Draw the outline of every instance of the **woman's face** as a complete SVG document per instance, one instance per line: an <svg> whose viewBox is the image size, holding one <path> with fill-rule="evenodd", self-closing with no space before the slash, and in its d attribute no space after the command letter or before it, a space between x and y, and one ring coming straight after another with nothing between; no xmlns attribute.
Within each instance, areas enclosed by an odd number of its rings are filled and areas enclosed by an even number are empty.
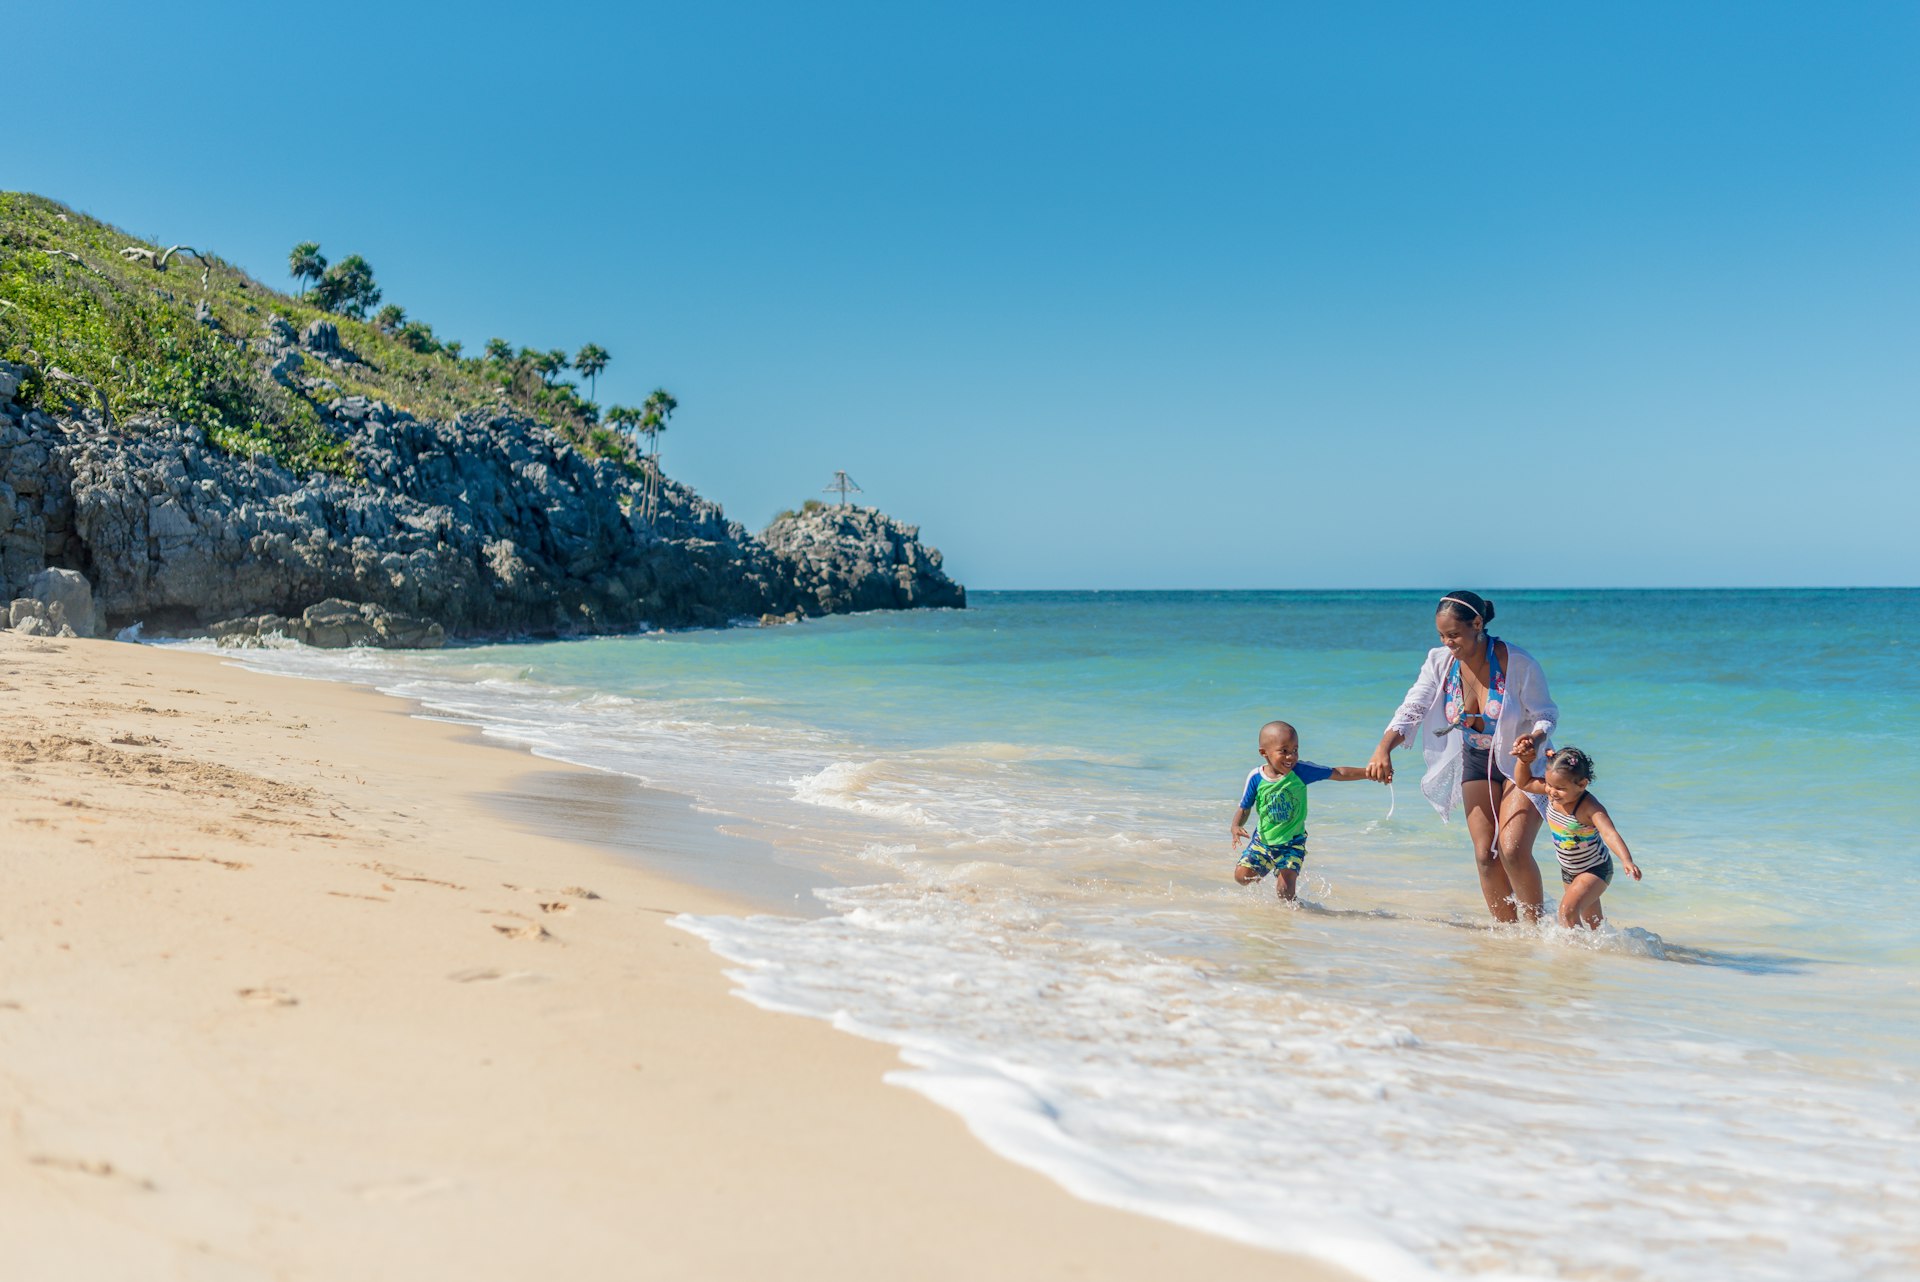
<svg viewBox="0 0 1920 1282"><path fill-rule="evenodd" d="M1435 625L1442 644L1456 659L1467 659L1476 657L1485 650L1484 625L1476 618L1464 622L1454 617L1451 612L1443 609L1436 614Z"/></svg>

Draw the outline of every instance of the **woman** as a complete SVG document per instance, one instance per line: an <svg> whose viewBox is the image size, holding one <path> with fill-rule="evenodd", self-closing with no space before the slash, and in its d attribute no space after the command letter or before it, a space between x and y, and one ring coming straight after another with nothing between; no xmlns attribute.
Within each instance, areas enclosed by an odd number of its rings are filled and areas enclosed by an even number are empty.
<svg viewBox="0 0 1920 1282"><path fill-rule="evenodd" d="M1441 598L1434 617L1441 645L1431 651L1365 769L1369 778L1388 783L1393 779L1392 749L1425 733L1426 770L1421 789L1444 818L1458 801L1464 805L1483 895L1495 920L1512 923L1523 910L1530 921L1539 916L1543 887L1531 849L1543 819L1532 796L1509 784L1515 774L1515 747L1545 751L1559 714L1539 664L1523 650L1488 633L1495 606L1476 593L1456 590Z"/></svg>

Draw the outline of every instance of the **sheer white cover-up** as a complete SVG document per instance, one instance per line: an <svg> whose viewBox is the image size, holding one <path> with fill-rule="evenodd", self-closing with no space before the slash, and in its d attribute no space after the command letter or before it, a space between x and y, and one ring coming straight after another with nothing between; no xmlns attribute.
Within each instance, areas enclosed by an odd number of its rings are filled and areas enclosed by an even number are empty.
<svg viewBox="0 0 1920 1282"><path fill-rule="evenodd" d="M1445 733L1445 680L1454 657L1444 646L1430 650L1419 675L1386 728L1400 733L1408 747L1418 742L1424 753L1426 768L1421 790L1444 820L1461 801L1463 732ZM1543 669L1529 653L1511 642L1501 641L1507 656L1504 665L1506 688L1502 711L1494 733L1493 761L1510 780L1516 772L1513 744L1523 733L1532 732L1542 740L1543 751L1558 721L1559 711L1550 695Z"/></svg>

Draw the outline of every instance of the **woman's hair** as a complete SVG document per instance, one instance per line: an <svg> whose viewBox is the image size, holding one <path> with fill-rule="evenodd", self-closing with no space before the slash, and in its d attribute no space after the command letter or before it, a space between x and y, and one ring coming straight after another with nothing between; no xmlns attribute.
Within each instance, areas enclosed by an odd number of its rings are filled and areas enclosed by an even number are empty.
<svg viewBox="0 0 1920 1282"><path fill-rule="evenodd" d="M1458 622L1467 623L1477 618L1484 626L1491 623L1495 615L1495 608L1492 602L1472 591L1455 590L1442 597L1436 612L1446 614Z"/></svg>
<svg viewBox="0 0 1920 1282"><path fill-rule="evenodd" d="M1567 746L1556 749L1549 753L1547 770L1565 772L1583 785L1591 782L1595 772L1592 760L1588 754L1576 747Z"/></svg>

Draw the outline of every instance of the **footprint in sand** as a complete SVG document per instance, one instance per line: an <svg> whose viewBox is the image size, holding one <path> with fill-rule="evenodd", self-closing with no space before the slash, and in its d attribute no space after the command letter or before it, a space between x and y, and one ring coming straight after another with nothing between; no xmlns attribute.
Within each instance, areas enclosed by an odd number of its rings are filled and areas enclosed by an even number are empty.
<svg viewBox="0 0 1920 1282"><path fill-rule="evenodd" d="M451 1190L457 1186L454 1180L446 1177L428 1177L420 1176L385 1183L356 1186L353 1190L366 1201L385 1203L404 1203Z"/></svg>
<svg viewBox="0 0 1920 1282"><path fill-rule="evenodd" d="M503 971L490 967L477 967L451 973L446 977L454 982L461 983L501 982L506 983L546 983L547 976L534 972L522 971Z"/></svg>
<svg viewBox="0 0 1920 1282"><path fill-rule="evenodd" d="M493 929L510 939L545 941L554 938L540 923L530 921L520 924L494 923Z"/></svg>
<svg viewBox="0 0 1920 1282"><path fill-rule="evenodd" d="M249 1003L268 1006L293 1006L298 1004L298 999L282 990L274 987L252 987L238 990L238 995Z"/></svg>
<svg viewBox="0 0 1920 1282"><path fill-rule="evenodd" d="M99 1178L123 1181L143 1190L152 1191L156 1187L150 1179L133 1176L115 1167L111 1162L103 1160L71 1158L45 1154L29 1156L28 1161L32 1165L73 1172Z"/></svg>

